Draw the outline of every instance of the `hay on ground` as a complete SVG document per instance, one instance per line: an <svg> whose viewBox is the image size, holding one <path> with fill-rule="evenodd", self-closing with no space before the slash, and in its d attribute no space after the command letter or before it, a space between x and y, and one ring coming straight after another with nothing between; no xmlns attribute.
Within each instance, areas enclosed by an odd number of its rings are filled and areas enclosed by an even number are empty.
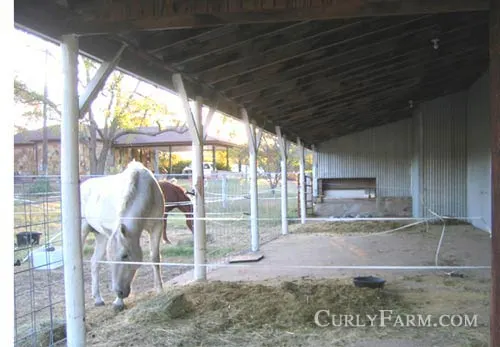
<svg viewBox="0 0 500 347"><path fill-rule="evenodd" d="M316 222L290 226L290 231L294 233L324 233L345 234L376 233L392 230L407 225L408 223L388 221L333 221L331 222ZM404 229L406 230L418 228L425 229L425 225L422 224L406 228Z"/></svg>
<svg viewBox="0 0 500 347"><path fill-rule="evenodd" d="M212 331L232 328L253 329L267 326L277 329L295 327L314 326L314 315L319 310L325 309L344 314L377 314L381 309L403 307L400 297L383 290L376 289L356 288L351 284L343 283L337 280L311 282L305 281L283 282L280 286L237 282L211 282L200 284L193 284L178 288L139 303L126 312L127 322L134 323L163 325L175 319L193 319L207 327Z"/></svg>

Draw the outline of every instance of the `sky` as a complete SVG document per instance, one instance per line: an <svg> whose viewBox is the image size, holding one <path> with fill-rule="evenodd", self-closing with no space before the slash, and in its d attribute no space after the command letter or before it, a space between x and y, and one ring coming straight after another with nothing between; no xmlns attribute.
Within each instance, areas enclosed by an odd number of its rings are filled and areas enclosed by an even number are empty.
<svg viewBox="0 0 500 347"><path fill-rule="evenodd" d="M14 72L18 79L25 83L29 88L43 94L44 83L46 72L47 78L48 98L57 104L61 105L62 95L62 69L59 46L27 33L16 29L13 42L15 55L14 64ZM168 111L178 117L185 119L185 115L180 98L175 94L141 81L138 92L143 95L150 96L156 101L167 105ZM223 116L216 112L207 131L209 135L218 135L229 140L229 133L234 129L237 135L232 141L240 143L246 143L246 133L244 125L241 121L231 119L223 125ZM36 129L42 126L41 122L28 122L21 116L24 110L22 106L16 105L14 109L15 115L15 123L30 129ZM124 88L132 91L137 83L136 79L130 76L124 80ZM94 101L93 110L97 109L107 101L102 97ZM83 66L79 67L79 78L85 79ZM203 109L203 119L208 112L208 108ZM45 50L49 52L46 60ZM102 118L97 122L102 124ZM80 92L84 91L80 87Z"/></svg>

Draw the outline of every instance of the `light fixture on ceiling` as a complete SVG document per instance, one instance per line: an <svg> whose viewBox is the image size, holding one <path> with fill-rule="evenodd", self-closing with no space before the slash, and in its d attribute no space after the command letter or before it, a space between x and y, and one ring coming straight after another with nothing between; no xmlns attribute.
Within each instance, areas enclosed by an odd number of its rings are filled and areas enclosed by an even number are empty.
<svg viewBox="0 0 500 347"><path fill-rule="evenodd" d="M430 41L433 43L433 47L436 51L439 47L439 38L435 38Z"/></svg>
<svg viewBox="0 0 500 347"><path fill-rule="evenodd" d="M409 108L412 109L413 107L413 100L409 100L408 104L409 102Z"/></svg>

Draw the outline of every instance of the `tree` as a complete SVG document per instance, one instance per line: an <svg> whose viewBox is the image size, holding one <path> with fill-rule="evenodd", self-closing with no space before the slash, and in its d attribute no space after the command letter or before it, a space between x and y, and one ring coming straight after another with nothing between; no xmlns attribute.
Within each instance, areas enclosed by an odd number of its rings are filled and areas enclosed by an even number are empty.
<svg viewBox="0 0 500 347"><path fill-rule="evenodd" d="M104 107L94 111L96 107L94 103L90 108L84 120L89 126L89 138L90 168L91 174L104 174L108 157L113 144L118 137L127 134L142 134L155 135L167 131L186 132L189 128L177 121L172 122L169 126L162 126L161 119L169 114L166 106L157 102L148 96L139 95L138 90L141 82L137 79L133 91L126 91L123 86L126 75L118 71L114 71L101 91L98 97L102 98L107 101ZM83 58L83 65L85 69L85 83L80 82L83 88L91 81L91 77L97 70L97 64L89 58ZM158 126L158 132L154 133L141 131L137 128L153 126ZM103 126L100 128L95 117L96 113L101 115ZM98 136L102 144L100 152L97 145Z"/></svg>
<svg viewBox="0 0 500 347"><path fill-rule="evenodd" d="M147 134L153 136L162 132L171 131L182 133L188 131L187 126L178 120L164 121L165 116L169 114L167 106L157 102L150 97L139 94L138 89L141 82L137 80L132 91L125 90L123 81L127 76L121 72L114 71L97 97L106 106L102 107L97 106L93 103L84 118L79 122L87 127L89 133L88 137L90 170L90 174L104 174L108 157L113 143L120 136L127 134ZM50 119L60 121L61 113L57 104L39 93L31 89L23 82L15 77L14 84L14 90L15 102L24 106L26 110L23 114L23 118L30 120L39 120L43 116L41 109L45 100L49 111ZM91 80L98 67L97 63L87 58L82 58L84 70L84 77L79 79L80 86L84 88ZM137 128L153 126L158 126L158 132L153 133L143 131ZM101 118L102 126L100 127L96 118ZM98 147L99 141L101 145L100 151ZM22 130L22 125L17 128Z"/></svg>

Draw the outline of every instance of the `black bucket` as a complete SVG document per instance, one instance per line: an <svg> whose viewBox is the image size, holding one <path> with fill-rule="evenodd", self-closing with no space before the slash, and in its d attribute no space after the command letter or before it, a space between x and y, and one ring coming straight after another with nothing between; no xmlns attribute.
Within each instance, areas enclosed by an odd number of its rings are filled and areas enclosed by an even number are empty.
<svg viewBox="0 0 500 347"><path fill-rule="evenodd" d="M41 233L39 232L20 232L16 234L17 242L17 246L19 246L39 245Z"/></svg>

